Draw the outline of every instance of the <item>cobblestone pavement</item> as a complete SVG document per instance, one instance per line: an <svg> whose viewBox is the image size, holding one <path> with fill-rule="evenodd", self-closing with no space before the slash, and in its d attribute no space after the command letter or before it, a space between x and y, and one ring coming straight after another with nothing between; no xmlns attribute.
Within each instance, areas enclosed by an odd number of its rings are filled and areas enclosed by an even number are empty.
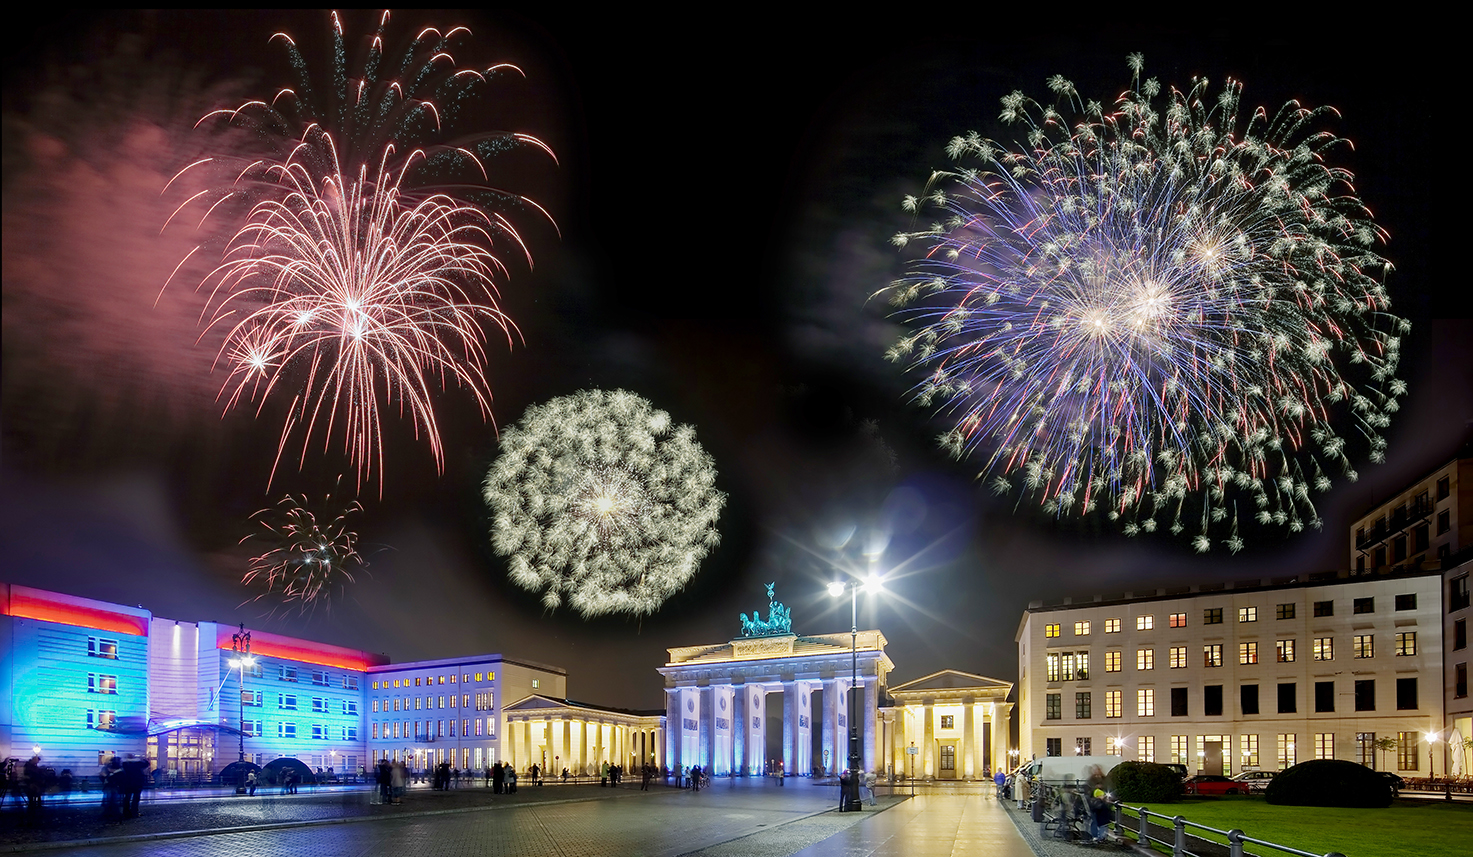
<svg viewBox="0 0 1473 857"><path fill-rule="evenodd" d="M975 854L993 857L1044 857L1042 852L1036 852L1014 827L990 789L942 787L920 789L917 796L880 815L876 815L794 853L795 857L970 857Z"/></svg>
<svg viewBox="0 0 1473 857"><path fill-rule="evenodd" d="M799 781L780 788L771 779L719 782L699 793L658 787L643 793L635 787L612 790L593 786L522 788L517 795L493 796L480 789L447 792L411 791L401 806L373 806L365 792L341 792L315 796L256 798L226 798L145 806L141 818L80 835L93 843L42 841L42 832L14 826L21 817L8 814L0 851L64 847L91 857L196 857L219 854L310 854L314 857L397 855L412 853L579 857L646 855L668 857L696 853L704 857L783 857L874 815L874 811L900 802L901 798L881 798L881 804L864 813L836 813L837 788ZM64 823L59 809L50 829L80 831Z"/></svg>

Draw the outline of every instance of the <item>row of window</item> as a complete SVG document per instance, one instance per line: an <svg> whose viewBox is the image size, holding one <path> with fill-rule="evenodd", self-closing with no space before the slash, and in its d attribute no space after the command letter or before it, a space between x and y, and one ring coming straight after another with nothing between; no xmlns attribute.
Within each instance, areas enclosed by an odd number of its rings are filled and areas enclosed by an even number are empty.
<svg viewBox="0 0 1473 857"><path fill-rule="evenodd" d="M350 674L344 674L339 677L325 670L310 670L309 679L313 685L324 687L333 687L336 680L339 687L350 690L359 690L359 676ZM282 664L277 666L277 677L280 681L289 682L299 682L299 669L295 666ZM258 665L251 673L257 677L262 677L261 667Z"/></svg>
<svg viewBox="0 0 1473 857"><path fill-rule="evenodd" d="M1396 738L1378 739L1373 732L1358 732L1355 739L1356 762L1377 769L1377 753L1386 754L1395 749L1397 756L1397 770L1417 771L1420 757L1417 732L1398 732ZM1195 758L1190 754L1191 736L1175 735L1169 737L1171 763L1201 767L1209 749L1221 756L1225 770L1232 770L1232 738L1222 735L1197 736L1198 753ZM1243 770L1261 767L1258 734L1240 734L1237 760ZM1277 733L1277 768L1285 769L1298 763L1297 733ZM1312 734L1313 759L1335 759L1335 732ZM1133 740L1138 761L1156 762L1154 736L1138 736ZM1130 749L1132 739L1112 736L1106 738L1106 755L1121 756ZM1093 748L1092 737L1077 737L1072 744L1075 755L1090 756ZM1047 756L1061 756L1063 749L1063 738L1047 738L1045 746Z"/></svg>
<svg viewBox="0 0 1473 857"><path fill-rule="evenodd" d="M1049 682L1088 679L1090 653L1086 651L1072 652L1051 652L1046 654L1046 675ZM1417 655L1417 631L1407 631L1394 634L1394 654L1398 657L1408 657ZM1375 656L1374 634L1352 635L1352 658L1369 659ZM1259 641L1238 642L1238 665L1255 665L1260 663ZM1312 655L1314 661L1329 661L1334 659L1334 637L1313 638ZM1224 644L1203 644L1203 667L1222 667L1225 663ZM1275 662L1292 663L1296 661L1296 641L1292 639L1275 640ZM1168 649L1168 664L1170 669L1182 669L1188 666L1187 646L1173 646ZM1123 672L1124 653L1118 649L1104 652L1104 669L1106 673ZM1155 648L1136 649L1136 671L1151 671L1155 669Z"/></svg>
<svg viewBox="0 0 1473 857"><path fill-rule="evenodd" d="M392 710L429 710L451 708L469 708L471 704L471 694L462 694L458 697L453 694L448 696L392 697ZM489 691L475 693L475 711L492 710L493 693ZM390 711L390 699L373 699L371 704L373 713Z"/></svg>
<svg viewBox="0 0 1473 857"><path fill-rule="evenodd" d="M310 704L312 713L332 713L336 701L339 714L353 716L359 715L359 704L357 700L334 700L329 698L311 697ZM295 694L278 694L278 710L299 710L299 700ZM242 691L241 699L244 704L258 706L262 704L263 697L260 691Z"/></svg>
<svg viewBox="0 0 1473 857"><path fill-rule="evenodd" d="M1364 679L1352 681L1353 708L1358 712L1377 711L1376 679ZM1314 713L1332 713L1336 711L1336 682L1332 680L1314 682ZM1417 677L1396 678L1396 710L1418 710ZM1202 716L1224 716L1224 685L1203 685L1202 690ZM1297 682L1277 683L1277 714L1292 714L1298 711ZM1239 710L1244 716L1261 714L1259 684L1244 684L1239 687ZM1190 717L1189 687L1170 687L1170 717ZM1153 717L1156 713L1156 688L1138 688L1136 692L1136 717ZM1104 692L1104 716L1108 719L1123 718L1125 692L1121 690L1108 690ZM1093 717L1093 692L1083 691L1074 693L1075 719L1089 719ZM1047 693L1045 697L1045 720L1062 720L1063 693Z"/></svg>
<svg viewBox="0 0 1473 857"><path fill-rule="evenodd" d="M372 689L379 689L400 688L402 683L402 687L445 685L447 681L447 676L443 674L437 676L418 676L414 678L412 686L408 678L390 680L386 679L372 682ZM474 681L478 682L489 681L494 681L497 675L493 672L478 672L474 674ZM472 674L466 673L459 676L460 683L464 684L472 682ZM457 674L448 674L448 684L457 684ZM534 687L538 686L534 681Z"/></svg>
<svg viewBox="0 0 1473 857"><path fill-rule="evenodd" d="M314 740L331 740L334 733L338 736L337 740L353 742L358 740L358 726L342 726L334 727L329 724L314 723L308 725L302 736ZM277 722L277 738L298 739L298 724L291 722ZM262 720L249 721L243 721L243 730L253 737L259 737L262 733Z"/></svg>
<svg viewBox="0 0 1473 857"><path fill-rule="evenodd" d="M482 718L454 720L394 721L371 724L371 736L372 740L405 738L415 740L425 740L444 737L495 737L494 720L488 717ZM457 722L460 727L457 735Z"/></svg>
<svg viewBox="0 0 1473 857"><path fill-rule="evenodd" d="M1354 614L1375 613L1375 597L1353 598L1352 609ZM1415 593L1395 595L1395 611L1415 610L1417 606L1417 597ZM1258 621L1258 606L1237 607L1238 623L1252 623ZM1224 608L1206 608L1203 612L1203 625L1223 624ZM1275 619L1296 619L1296 603L1281 603L1275 607ZM1334 616L1334 600L1313 602L1313 615L1317 617ZM1179 612L1168 615L1168 628L1187 627L1187 613ZM1089 636L1092 631L1092 621L1081 620L1073 623L1074 636ZM1136 618L1136 630L1141 631L1154 629L1154 615L1143 615ZM1103 629L1106 634L1119 633L1121 629L1121 620L1117 618L1106 618ZM1061 637L1061 623L1047 623L1045 627L1045 638Z"/></svg>

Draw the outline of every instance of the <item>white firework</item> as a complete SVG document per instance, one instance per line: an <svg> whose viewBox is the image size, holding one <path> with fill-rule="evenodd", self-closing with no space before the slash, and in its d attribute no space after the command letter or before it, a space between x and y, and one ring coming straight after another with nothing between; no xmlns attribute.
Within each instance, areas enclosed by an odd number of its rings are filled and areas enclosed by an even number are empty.
<svg viewBox="0 0 1473 857"><path fill-rule="evenodd" d="M629 391L585 390L529 408L520 421L501 435L501 453L488 472L482 492L492 512L492 538L497 554L509 557L510 576L519 586L543 593L543 604L552 609L566 602L586 617L610 613L650 614L687 583L709 551L720 542L716 525L726 497L714 487L716 472L712 460L696 440L693 427L672 425L669 415Z"/></svg>

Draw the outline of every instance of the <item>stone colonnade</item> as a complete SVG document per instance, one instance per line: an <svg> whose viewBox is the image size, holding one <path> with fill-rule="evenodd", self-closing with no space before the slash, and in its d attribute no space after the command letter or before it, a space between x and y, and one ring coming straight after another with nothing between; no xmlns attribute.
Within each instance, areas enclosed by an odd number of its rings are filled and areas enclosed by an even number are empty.
<svg viewBox="0 0 1473 857"><path fill-rule="evenodd" d="M898 776L925 779L981 779L1001 766L1010 767L1009 722L1014 705L1005 701L1012 689L1012 683L952 670L945 670L890 689L894 704L882 711L886 741L884 757L885 770Z"/></svg>
<svg viewBox="0 0 1473 857"><path fill-rule="evenodd" d="M571 775L598 775L604 764L623 765L628 776L637 777L639 766L648 763L658 766L665 764L665 718L657 714L646 715L601 709L533 696L512 705L505 710L507 725L502 745L503 759L519 771L527 771L535 763L549 776L558 776L565 767Z"/></svg>
<svg viewBox="0 0 1473 857"><path fill-rule="evenodd" d="M778 635L735 640L723 645L670 649L671 661L660 670L666 682L667 757L672 768L698 764L716 776L774 774L779 768L788 775L832 774L848 765L849 712L845 701L851 688L859 688L861 754L865 770L881 769L878 702L892 664L884 653L885 637L875 630L858 634L856 656L851 654L849 633L819 636ZM782 693L781 753L770 759L767 754L770 707L774 693ZM822 723L819 756L814 757L813 730ZM852 665L858 659L858 684L852 680ZM815 691L821 691L821 711L816 709Z"/></svg>

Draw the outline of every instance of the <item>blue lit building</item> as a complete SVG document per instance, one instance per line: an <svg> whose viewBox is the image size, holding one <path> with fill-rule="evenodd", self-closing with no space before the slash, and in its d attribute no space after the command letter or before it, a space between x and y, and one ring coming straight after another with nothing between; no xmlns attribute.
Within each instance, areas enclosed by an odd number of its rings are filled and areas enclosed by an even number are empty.
<svg viewBox="0 0 1473 857"><path fill-rule="evenodd" d="M480 767L512 755L500 742L508 735L506 703L533 696L565 698L566 670L492 654L391 665L387 656L256 630L249 631L251 663L242 662L238 629L209 622L191 622L155 617L147 610L0 582L0 759L40 755L45 765L88 777L113 756L149 758L163 786L173 779L207 779L241 757L263 766L279 758L296 758L315 770L356 771L382 758L403 759L418 769L447 760L459 768ZM592 744L588 764L604 761L638 765L644 758L623 753L621 742Z"/></svg>

